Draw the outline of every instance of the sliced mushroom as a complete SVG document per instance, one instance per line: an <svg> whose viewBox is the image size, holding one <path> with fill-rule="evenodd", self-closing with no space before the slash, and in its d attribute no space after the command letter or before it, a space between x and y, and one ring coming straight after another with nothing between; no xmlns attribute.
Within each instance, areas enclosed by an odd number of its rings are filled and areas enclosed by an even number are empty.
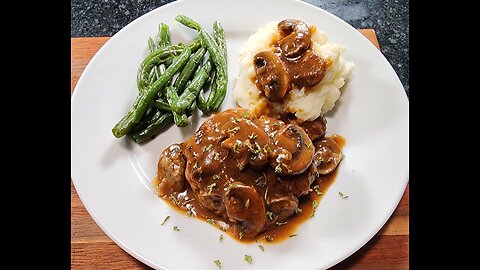
<svg viewBox="0 0 480 270"><path fill-rule="evenodd" d="M321 175L325 175L330 173L334 171L342 159L343 155L339 146L334 140L328 137L324 137L324 138L314 143L315 148L315 152L312 163L317 167L317 172Z"/></svg>
<svg viewBox="0 0 480 270"><path fill-rule="evenodd" d="M295 210L298 206L298 200L295 196L291 195L281 195L273 198L267 206L268 211L272 213L270 219L270 215L268 215L267 220L266 229L272 226L276 225L276 222L283 222L287 220L291 216L294 214Z"/></svg>
<svg viewBox="0 0 480 270"><path fill-rule="evenodd" d="M311 42L311 33L309 28L303 21L292 19L288 19L280 22L277 26L283 38L279 40L279 44L281 48L283 56L287 58L294 58L299 56L305 52L310 46Z"/></svg>
<svg viewBox="0 0 480 270"><path fill-rule="evenodd" d="M282 99L288 91L289 85L288 75L285 67L283 63L279 57L272 52L266 51L258 53L254 56L254 66L256 74L256 84L259 89L264 92L265 95L269 101L278 101Z"/></svg>
<svg viewBox="0 0 480 270"><path fill-rule="evenodd" d="M304 172L310 165L312 161L314 153L314 148L311 140L302 128L296 124L289 124L277 132L274 137L274 143L275 149L273 152L270 165L275 169L275 172L285 175L296 175Z"/></svg>
<svg viewBox="0 0 480 270"><path fill-rule="evenodd" d="M325 118L321 116L312 121L303 121L303 122L298 119L293 115L287 115L282 118L286 123L293 123L297 124L304 129L304 130L312 141L315 141L324 137L326 133L326 128L327 122Z"/></svg>
<svg viewBox="0 0 480 270"><path fill-rule="evenodd" d="M173 192L178 192L182 190L184 186L185 178L185 172L186 162L182 153L181 148L179 144L173 144L164 150L161 154L157 165L158 169L158 173L157 175L159 182L157 189L158 194L161 196L169 195Z"/></svg>
<svg viewBox="0 0 480 270"><path fill-rule="evenodd" d="M224 215L225 213L225 207L224 203L223 198L220 193L213 193L209 194L208 192L197 196L198 200L202 207L213 212L218 215Z"/></svg>
<svg viewBox="0 0 480 270"><path fill-rule="evenodd" d="M323 58L320 57L316 54L310 50L304 52L301 56L292 60L288 60L284 62L289 74L292 83L298 86L299 88L304 87L312 87L318 84L323 78L327 69L329 62Z"/></svg>
<svg viewBox="0 0 480 270"><path fill-rule="evenodd" d="M300 175L284 176L281 177L283 188L284 190L297 196L303 196L308 194L310 190L310 186L315 179L316 178L315 173L317 168L312 163L307 170Z"/></svg>
<svg viewBox="0 0 480 270"><path fill-rule="evenodd" d="M264 228L266 220L265 213L265 205L263 199L254 187L245 184L241 182L232 182L227 189L224 198L224 202L227 215L230 221L235 222L234 229L234 234L240 236L241 234L243 238L253 238Z"/></svg>
<svg viewBox="0 0 480 270"><path fill-rule="evenodd" d="M316 119L312 121L306 121L299 125L305 130L305 131L312 141L315 141L324 137L326 133L326 129L327 125L326 119L321 116Z"/></svg>

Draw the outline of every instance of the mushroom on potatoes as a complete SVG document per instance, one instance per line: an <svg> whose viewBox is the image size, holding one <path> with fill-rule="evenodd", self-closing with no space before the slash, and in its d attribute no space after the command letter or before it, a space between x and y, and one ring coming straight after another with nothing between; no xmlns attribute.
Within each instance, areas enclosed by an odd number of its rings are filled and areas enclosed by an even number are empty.
<svg viewBox="0 0 480 270"><path fill-rule="evenodd" d="M265 95L269 101L278 101L282 99L288 91L289 85L289 81L287 71L283 63L280 59L275 53L267 51L262 52L258 53L254 56L254 66L256 74L256 83L258 88L263 91Z"/></svg>
<svg viewBox="0 0 480 270"><path fill-rule="evenodd" d="M283 38L279 40L279 44L282 50L282 56L289 58L293 58L297 57L305 52L310 47L311 43L311 33L309 27L302 21L294 19L287 19L280 22L277 26Z"/></svg>

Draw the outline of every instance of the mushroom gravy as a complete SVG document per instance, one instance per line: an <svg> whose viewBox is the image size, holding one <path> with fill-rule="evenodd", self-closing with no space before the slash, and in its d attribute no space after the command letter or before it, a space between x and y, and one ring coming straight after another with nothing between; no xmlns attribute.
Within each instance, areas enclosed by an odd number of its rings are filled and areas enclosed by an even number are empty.
<svg viewBox="0 0 480 270"><path fill-rule="evenodd" d="M271 50L257 53L253 59L255 71L255 76L254 81L257 87L266 97L268 101L273 102L279 101L295 86L298 88L314 86L320 82L324 76L326 69L332 62L328 59L324 59L317 55L310 49L311 43L311 30L303 21L292 19L288 19L279 22L277 27L280 35L280 39L272 42Z"/></svg>
<svg viewBox="0 0 480 270"><path fill-rule="evenodd" d="M345 143L341 136L325 137L326 121L321 117L314 121L298 124L292 119L280 120L266 116L256 117L251 111L244 109L230 109L213 116L206 120L189 140L180 144L173 144L163 151L159 159L157 176L153 183L158 195L184 211L189 215L203 219L220 228L241 241L250 241L261 238L267 241L280 241L289 237L300 223L309 218L313 212L312 205L314 201L318 204L320 198L316 192L324 193L336 175L336 168L342 158L341 149Z"/></svg>

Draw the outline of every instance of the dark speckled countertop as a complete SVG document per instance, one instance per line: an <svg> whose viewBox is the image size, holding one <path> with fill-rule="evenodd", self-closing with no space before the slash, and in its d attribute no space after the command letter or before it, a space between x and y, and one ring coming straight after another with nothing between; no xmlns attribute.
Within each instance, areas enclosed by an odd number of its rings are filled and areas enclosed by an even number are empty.
<svg viewBox="0 0 480 270"><path fill-rule="evenodd" d="M365 0L361 1L349 0L303 0L309 3L328 11L344 20L356 28L373 28L376 32L380 47L382 52L398 74L408 96L409 93L409 0ZM144 14L158 7L174 1L168 0L71 0L71 37L108 36L112 36L129 23Z"/></svg>

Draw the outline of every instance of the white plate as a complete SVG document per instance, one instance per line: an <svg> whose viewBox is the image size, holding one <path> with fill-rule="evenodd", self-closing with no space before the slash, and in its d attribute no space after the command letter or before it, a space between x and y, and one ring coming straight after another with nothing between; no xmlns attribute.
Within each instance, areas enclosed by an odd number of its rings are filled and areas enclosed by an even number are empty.
<svg viewBox="0 0 480 270"><path fill-rule="evenodd" d="M347 23L323 10L302 2L287 0L268 1L208 0L202 1L184 0L163 6L139 18L120 31L103 46L90 62L79 80L71 100L71 171L76 190L89 213L108 236L130 254L152 267L168 269L216 269L214 260L221 259L223 269L324 269L336 264L353 253L368 241L386 222L398 204L408 181L409 138L408 101L403 88L393 69L379 51L364 37ZM215 19L224 25L227 39L229 71L229 91L231 91L239 68L238 51L250 35L270 21L288 18L298 18L327 32L330 41L344 45L348 48L345 57L355 63L356 67L334 113L328 116L328 134L338 133L346 137L345 157L339 169L338 177L321 202L314 218L301 225L297 232L298 236L278 244L265 246L265 253L254 244L241 244L228 237L220 244L218 238L222 232L205 222L181 215L156 196L149 183L155 174L158 157L162 150L170 144L182 141L191 136L204 119L200 118L187 128L172 127L147 144L138 145L126 139L115 139L110 130L129 108L137 95L136 72L140 63L147 54L147 37L156 35L159 22L168 23L171 29L173 42L190 41L197 33L173 21L178 13L189 16L210 29ZM236 105L228 92L222 110ZM244 254L252 255L254 263L248 266L244 260ZM165 226L159 226L167 215L172 217ZM338 191L349 195L348 199L339 198ZM180 232L172 231L174 224L181 228Z"/></svg>

